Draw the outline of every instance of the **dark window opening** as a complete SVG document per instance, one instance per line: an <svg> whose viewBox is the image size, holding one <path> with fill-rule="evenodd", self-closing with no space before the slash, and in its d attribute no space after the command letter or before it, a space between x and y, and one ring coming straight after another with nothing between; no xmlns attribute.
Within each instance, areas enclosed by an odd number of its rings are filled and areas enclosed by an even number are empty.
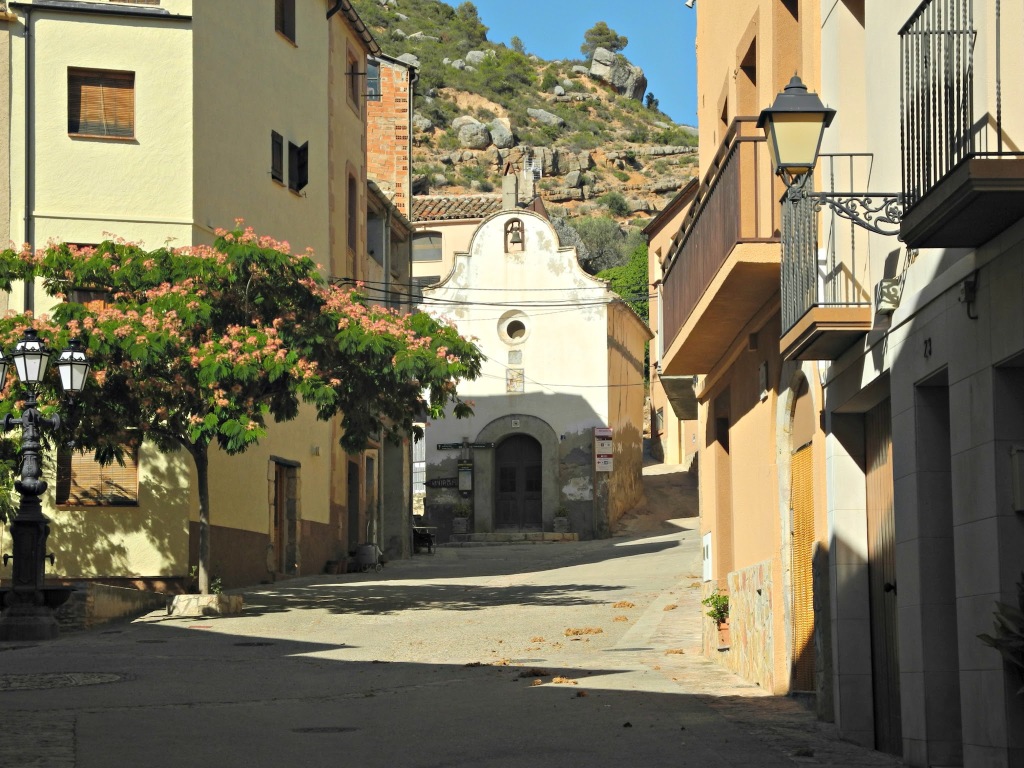
<svg viewBox="0 0 1024 768"><path fill-rule="evenodd" d="M271 138L271 150L272 154L271 171L272 180L283 183L284 177L284 143L282 135L272 131Z"/></svg>
<svg viewBox="0 0 1024 768"><path fill-rule="evenodd" d="M289 142L289 165L288 172L289 182L288 186L292 191L299 192L307 186L308 182L308 141L301 146L298 146Z"/></svg>
<svg viewBox="0 0 1024 768"><path fill-rule="evenodd" d="M294 43L296 42L296 29L295 0L275 0L275 30Z"/></svg>

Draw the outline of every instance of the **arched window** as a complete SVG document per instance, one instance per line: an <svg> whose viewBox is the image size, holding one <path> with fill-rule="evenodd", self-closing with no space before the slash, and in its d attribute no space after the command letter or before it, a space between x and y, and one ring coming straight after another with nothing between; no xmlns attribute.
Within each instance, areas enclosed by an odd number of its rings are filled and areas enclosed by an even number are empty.
<svg viewBox="0 0 1024 768"><path fill-rule="evenodd" d="M442 238L440 233L436 232L422 232L414 235L413 241L412 258L414 262L427 261L439 261L442 257Z"/></svg>

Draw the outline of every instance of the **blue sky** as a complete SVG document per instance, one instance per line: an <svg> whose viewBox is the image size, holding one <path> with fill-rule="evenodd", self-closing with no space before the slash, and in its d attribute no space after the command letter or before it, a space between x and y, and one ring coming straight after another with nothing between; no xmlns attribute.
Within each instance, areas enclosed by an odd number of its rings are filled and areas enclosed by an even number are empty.
<svg viewBox="0 0 1024 768"><path fill-rule="evenodd" d="M623 52L630 61L643 69L648 81L648 90L658 98L661 109L677 122L696 126L695 10L686 8L683 0L553 0L473 0L484 24L489 27L488 40L508 44L513 35L519 35L528 51L546 59L578 58L585 31L599 21L605 21L614 31L629 38L629 44ZM446 0L450 5L457 6L461 0Z"/></svg>

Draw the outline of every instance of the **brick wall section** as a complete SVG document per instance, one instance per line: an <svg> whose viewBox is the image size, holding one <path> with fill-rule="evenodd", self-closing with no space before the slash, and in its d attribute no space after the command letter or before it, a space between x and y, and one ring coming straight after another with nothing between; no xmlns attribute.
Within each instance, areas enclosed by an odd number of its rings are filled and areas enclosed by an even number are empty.
<svg viewBox="0 0 1024 768"><path fill-rule="evenodd" d="M368 164L367 175L390 197L397 208L408 218L411 214L411 205L409 192L410 146L409 126L412 106L411 102L410 73L406 67L381 60L380 65L381 87L381 97L379 101L367 100L367 152Z"/></svg>

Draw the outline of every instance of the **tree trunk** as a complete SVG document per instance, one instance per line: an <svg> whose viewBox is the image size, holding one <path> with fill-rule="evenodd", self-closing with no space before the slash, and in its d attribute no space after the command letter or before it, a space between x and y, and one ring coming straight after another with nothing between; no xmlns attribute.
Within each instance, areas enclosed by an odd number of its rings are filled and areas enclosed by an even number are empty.
<svg viewBox="0 0 1024 768"><path fill-rule="evenodd" d="M197 472L199 503L199 547L198 570L198 586L200 594L209 595L210 579L210 526L209 503L208 452L208 446L197 444L192 446L192 454L196 464Z"/></svg>

